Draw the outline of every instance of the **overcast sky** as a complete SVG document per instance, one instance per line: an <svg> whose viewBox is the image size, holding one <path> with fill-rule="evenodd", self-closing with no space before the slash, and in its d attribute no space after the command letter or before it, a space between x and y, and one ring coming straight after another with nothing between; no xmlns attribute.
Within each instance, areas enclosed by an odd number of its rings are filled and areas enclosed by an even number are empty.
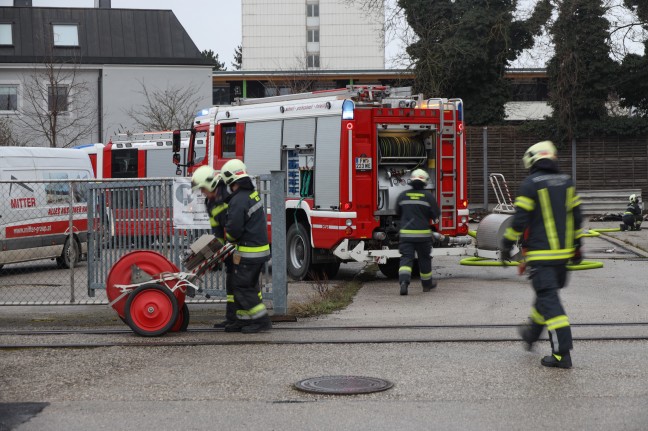
<svg viewBox="0 0 648 431"><path fill-rule="evenodd" d="M111 0L112 8L147 9L155 9L172 10L199 49L203 50L210 49L219 55L219 61L225 61L228 70L232 69L231 65L236 47L241 44L241 0ZM33 7L53 6L58 7L94 7L94 0L32 0ZM0 6L13 6L13 0L0 0Z"/></svg>

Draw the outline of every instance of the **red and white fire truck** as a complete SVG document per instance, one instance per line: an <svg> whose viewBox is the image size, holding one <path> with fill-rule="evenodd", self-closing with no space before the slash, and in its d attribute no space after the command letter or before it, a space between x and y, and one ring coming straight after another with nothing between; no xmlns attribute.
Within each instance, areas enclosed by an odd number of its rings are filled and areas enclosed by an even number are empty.
<svg viewBox="0 0 648 431"><path fill-rule="evenodd" d="M289 275L300 280L311 270L325 271L330 277L336 273L341 261L375 261L386 276L396 276L398 271L398 238L399 224L395 204L398 194L408 188L409 173L418 167L427 170L432 180L430 186L440 205L441 217L435 227L446 243L468 243L467 165L463 128L463 102L458 99L425 99L421 96L397 97L398 90L382 86L350 86L344 89L256 99L243 99L231 106L218 106L203 110L195 119L190 137L187 163L190 173L203 164L218 169L231 158L242 159L253 176L280 170L286 171L287 262ZM202 160L195 159L196 144L206 140L207 152ZM178 156L174 155L175 162L183 167Z"/></svg>
<svg viewBox="0 0 648 431"><path fill-rule="evenodd" d="M167 178L182 174L186 175L186 171L180 170L169 160L169 152L172 146L172 132L144 132L146 133L119 134L112 137L107 144L91 144L74 147L88 153L96 179L122 179ZM111 237L118 244L144 244L153 239L161 238L165 225L165 235L170 236L172 232L172 218L170 210L167 206L160 206L159 192L149 197L148 188L154 184L150 182L135 182L106 194L105 213ZM198 160L203 157L206 149L204 140L196 139L193 148L193 160ZM186 162L187 156L189 133L181 137L181 161Z"/></svg>

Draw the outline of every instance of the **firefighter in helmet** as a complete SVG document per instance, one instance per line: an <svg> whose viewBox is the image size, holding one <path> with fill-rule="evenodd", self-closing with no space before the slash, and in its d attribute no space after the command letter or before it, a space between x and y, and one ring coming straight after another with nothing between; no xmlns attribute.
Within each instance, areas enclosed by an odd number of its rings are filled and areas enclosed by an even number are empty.
<svg viewBox="0 0 648 431"><path fill-rule="evenodd" d="M262 296L258 283L260 274L265 262L270 258L270 249L267 232L267 218L261 197L255 188L247 172L245 164L237 159L231 159L221 169L221 175L225 183L231 189L231 195L227 198L228 210L227 223L225 229L226 240L236 245L236 250L233 256L233 270L232 279L234 299L234 304L236 311L236 322L225 327L226 332L256 333L270 330L272 326L268 312L262 300Z"/></svg>
<svg viewBox="0 0 648 431"><path fill-rule="evenodd" d="M196 170L192 176L192 191L200 190L205 197L205 204L209 218L212 232L221 243L225 245L225 228L227 220L227 203L225 202L229 194L227 187L220 174L209 166L201 166ZM230 257L225 260L226 276L226 294L227 296L225 320L214 325L215 328L225 328L227 325L236 323L236 311L234 305L234 297L232 289L232 277L233 267L232 258Z"/></svg>
<svg viewBox="0 0 648 431"><path fill-rule="evenodd" d="M641 229L640 227L642 222L642 209L636 194L629 195L629 202L627 208L622 217L623 222L620 226L621 231L631 230L630 231L636 230L637 231Z"/></svg>
<svg viewBox="0 0 648 431"><path fill-rule="evenodd" d="M432 248L432 231L430 222L438 219L440 212L438 204L431 192L425 189L429 182L430 178L427 172L422 169L414 169L410 175L410 181L411 189L402 192L397 199L397 214L400 220L399 243L400 260L399 273L400 295L407 295L410 282L415 253L417 254L421 281L424 293L429 291L436 286L436 281L432 277L432 259L430 255Z"/></svg>
<svg viewBox="0 0 648 431"><path fill-rule="evenodd" d="M568 368L572 366L570 352L572 348L572 337L569 320L561 303L558 292L567 284L567 261L577 264L582 261L581 249L581 221L580 199L576 192L574 184L569 175L561 173L557 164L557 151L552 141L543 141L529 147L523 157L523 166L531 171L523 181L515 201L516 212L502 239L500 256L503 261L510 261L512 246L521 239L529 276L536 295L535 303L531 310L528 323L520 328L520 334L528 350L532 349L533 345L539 338L544 328L548 330L552 354L542 358L541 365L549 367Z"/></svg>

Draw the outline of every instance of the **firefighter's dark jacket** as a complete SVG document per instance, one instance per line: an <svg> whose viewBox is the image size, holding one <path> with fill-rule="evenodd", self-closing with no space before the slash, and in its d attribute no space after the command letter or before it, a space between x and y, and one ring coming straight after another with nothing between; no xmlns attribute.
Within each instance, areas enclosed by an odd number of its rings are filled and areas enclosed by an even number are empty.
<svg viewBox="0 0 648 431"><path fill-rule="evenodd" d="M580 207L580 199L575 190L574 184L569 175L561 173L553 160L541 159L534 164L528 177L523 181L515 201L516 211L511 224L504 234L504 245L510 245L522 237L522 247L526 249L526 261L533 265L564 265L574 254L576 249L580 247L582 217Z"/></svg>
<svg viewBox="0 0 648 431"><path fill-rule="evenodd" d="M270 255L270 250L267 233L267 221L262 199L258 192L254 188L248 177L239 181L239 188L228 197L226 201L228 208L227 223L225 228L226 238L229 242L236 244L237 251L243 259L260 259L267 260Z"/></svg>
<svg viewBox="0 0 648 431"><path fill-rule="evenodd" d="M228 204L225 202L226 198L222 199L212 199L206 198L205 203L209 217L212 232L221 243L225 244L225 228L227 220L227 212ZM223 191L220 196L224 196Z"/></svg>
<svg viewBox="0 0 648 431"><path fill-rule="evenodd" d="M625 212L625 214L630 214L634 215L636 219L641 218L642 212L638 202L632 202L631 204L630 202Z"/></svg>
<svg viewBox="0 0 648 431"><path fill-rule="evenodd" d="M417 187L403 192L399 196L397 200L397 213L400 219L400 228L399 235L401 240L413 242L423 242L432 240L432 231L430 227L430 221L439 218L440 211L437 203L431 192Z"/></svg>

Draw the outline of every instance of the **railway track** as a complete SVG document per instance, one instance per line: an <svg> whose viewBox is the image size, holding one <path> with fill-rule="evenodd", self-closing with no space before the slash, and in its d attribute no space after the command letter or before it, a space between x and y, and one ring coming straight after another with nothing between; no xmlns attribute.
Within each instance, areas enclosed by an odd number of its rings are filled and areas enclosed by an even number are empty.
<svg viewBox="0 0 648 431"><path fill-rule="evenodd" d="M137 337L127 328L39 330L0 330L0 350L21 349L69 349L111 347L159 347L192 346L259 345L339 344L388 344L411 343L448 343L452 342L471 343L514 342L520 341L515 332L516 324L465 324L463 325L409 325L361 326L275 326L271 334L261 334L242 337L238 334L229 334L224 338L224 331L210 328L191 328L185 333L153 338ZM648 332L642 329L648 327L648 322L613 322L609 323L592 322L571 325L575 329L574 340L579 341L648 341ZM446 331L469 331L473 330L510 330L510 336L504 335L491 336L487 334L481 335L454 337L426 336L423 331L433 331L437 334ZM618 335L578 336L579 328L610 329L629 328L641 330L631 335ZM316 338L314 334L333 333L353 333L355 337L347 338L345 334L340 338ZM107 336L111 338L90 339L86 341L79 341L77 336ZM12 343L3 342L3 337L21 337L21 341ZM59 338L61 336L73 336L74 341ZM388 336L374 334L379 331L388 332ZM25 342L36 337L40 337L38 342ZM205 339L203 335L215 335L213 339Z"/></svg>

